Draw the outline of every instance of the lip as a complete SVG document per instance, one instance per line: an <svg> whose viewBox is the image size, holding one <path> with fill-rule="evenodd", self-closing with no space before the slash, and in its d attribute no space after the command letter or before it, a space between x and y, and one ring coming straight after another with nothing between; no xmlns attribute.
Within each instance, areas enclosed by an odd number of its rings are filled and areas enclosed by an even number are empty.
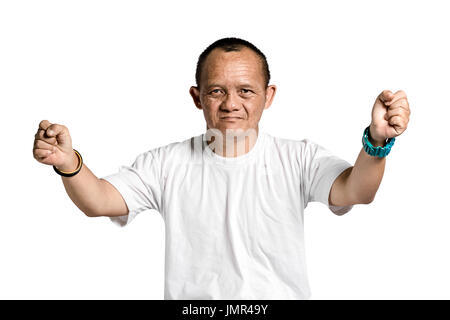
<svg viewBox="0 0 450 320"><path fill-rule="evenodd" d="M240 117L226 116L227 117L221 117L220 119L226 120L239 119L243 119Z"/></svg>

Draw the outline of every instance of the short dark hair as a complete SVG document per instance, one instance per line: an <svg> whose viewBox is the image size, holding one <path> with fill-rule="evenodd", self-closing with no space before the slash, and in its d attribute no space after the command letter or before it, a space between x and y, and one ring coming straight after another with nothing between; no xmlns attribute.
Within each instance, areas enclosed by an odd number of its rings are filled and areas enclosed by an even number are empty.
<svg viewBox="0 0 450 320"><path fill-rule="evenodd" d="M212 51L217 48L224 50L226 52L236 51L240 51L244 47L248 48L257 54L260 59L262 65L264 78L265 78L265 86L267 87L269 83L270 79L270 73L269 68L266 57L256 46L249 42L245 40L239 38L231 37L226 37L218 40L208 46L200 55L198 59L195 77L197 85L199 88L202 69L206 59L211 52Z"/></svg>

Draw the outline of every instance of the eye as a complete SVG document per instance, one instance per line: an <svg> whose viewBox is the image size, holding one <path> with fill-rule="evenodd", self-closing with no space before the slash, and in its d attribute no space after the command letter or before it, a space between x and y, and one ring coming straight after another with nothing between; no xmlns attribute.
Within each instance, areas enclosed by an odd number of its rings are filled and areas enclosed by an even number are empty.
<svg viewBox="0 0 450 320"><path fill-rule="evenodd" d="M215 94L216 95L220 93L221 89L215 89L211 91L210 90L210 94Z"/></svg>
<svg viewBox="0 0 450 320"><path fill-rule="evenodd" d="M248 89L241 89L241 92L245 94L251 93L252 91Z"/></svg>

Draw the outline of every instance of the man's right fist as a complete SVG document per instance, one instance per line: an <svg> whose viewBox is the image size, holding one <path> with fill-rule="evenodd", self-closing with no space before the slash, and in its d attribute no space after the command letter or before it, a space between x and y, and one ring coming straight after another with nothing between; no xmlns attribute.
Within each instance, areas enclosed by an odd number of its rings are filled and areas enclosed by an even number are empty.
<svg viewBox="0 0 450 320"><path fill-rule="evenodd" d="M63 125L57 124L53 124L46 120L42 120L39 124L39 128L35 136L33 151L33 156L38 162L49 165L53 165L58 169L62 171L73 171L77 168L78 162L78 158L73 150L71 137L67 128Z"/></svg>

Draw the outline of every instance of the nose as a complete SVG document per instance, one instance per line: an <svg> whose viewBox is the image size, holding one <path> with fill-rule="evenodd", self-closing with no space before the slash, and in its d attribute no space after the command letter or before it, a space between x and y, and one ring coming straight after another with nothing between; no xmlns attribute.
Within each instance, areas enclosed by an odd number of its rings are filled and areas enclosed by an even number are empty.
<svg viewBox="0 0 450 320"><path fill-rule="evenodd" d="M228 112L232 113L230 112L238 111L239 109L239 104L238 97L232 93L228 93L226 96L226 97L222 103L220 109L223 111Z"/></svg>

